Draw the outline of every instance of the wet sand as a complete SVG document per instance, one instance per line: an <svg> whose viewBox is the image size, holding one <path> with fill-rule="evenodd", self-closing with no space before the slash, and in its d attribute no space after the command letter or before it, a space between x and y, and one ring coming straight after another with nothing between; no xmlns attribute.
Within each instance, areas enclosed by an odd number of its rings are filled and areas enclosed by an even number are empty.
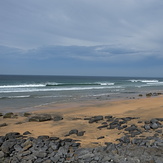
<svg viewBox="0 0 163 163"><path fill-rule="evenodd" d="M0 128L0 135L4 135L10 132L18 132L22 134L26 131L30 132L30 137L36 137L42 135L54 136L58 137L62 139L69 138L80 140L83 147L102 146L106 142L111 142L116 143L116 139L120 138L123 134L123 131L116 129L109 130L104 128L100 130L97 128L103 121L96 123L88 123L88 120L84 120L84 118L88 118L94 116L99 116L97 115L106 116L110 115L117 118L130 117L139 117L139 119L134 119L131 121L127 122L127 125L131 124L135 124L139 126L143 125L137 122L142 121L149 120L153 118L163 118L163 96L154 97L137 99L122 100L110 101L91 101L84 103L85 102L75 103L53 104L36 108L39 110L31 112L32 115L39 114L44 114L59 115L63 116L63 120L57 121L34 122L28 122L28 117L24 117L22 113L17 113L18 116L11 118L6 118L0 117L0 124L5 123L8 125ZM71 129L76 129L79 131L85 131L84 136L78 136L74 134L69 136L65 136ZM151 130L151 132L143 134L149 135L149 136L153 134ZM105 137L102 139L96 139L102 136Z"/></svg>

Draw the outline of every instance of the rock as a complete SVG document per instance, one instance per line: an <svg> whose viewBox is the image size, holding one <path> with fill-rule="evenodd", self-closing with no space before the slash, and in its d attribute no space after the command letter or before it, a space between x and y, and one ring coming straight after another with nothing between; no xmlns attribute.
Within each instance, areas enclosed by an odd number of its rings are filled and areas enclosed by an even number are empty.
<svg viewBox="0 0 163 163"><path fill-rule="evenodd" d="M155 123L159 121L156 119L152 119L151 118L150 123Z"/></svg>
<svg viewBox="0 0 163 163"><path fill-rule="evenodd" d="M6 141L2 144L1 148L1 152L2 151L7 154L9 154L12 150L13 146L17 143L14 141L8 141L10 140Z"/></svg>
<svg viewBox="0 0 163 163"><path fill-rule="evenodd" d="M89 123L92 123L97 122L101 120L103 120L103 116L96 116L92 117L89 121Z"/></svg>
<svg viewBox="0 0 163 163"><path fill-rule="evenodd" d="M51 141L55 141L59 140L59 137L50 137L49 140Z"/></svg>
<svg viewBox="0 0 163 163"><path fill-rule="evenodd" d="M139 135L143 132L137 131L133 132L131 132L131 137L136 137L134 136Z"/></svg>
<svg viewBox="0 0 163 163"><path fill-rule="evenodd" d="M20 133L16 132L9 132L11 133L7 133L5 136L6 139L12 139L19 138L21 136Z"/></svg>
<svg viewBox="0 0 163 163"><path fill-rule="evenodd" d="M3 116L2 112L1 114L0 112L0 117Z"/></svg>
<svg viewBox="0 0 163 163"><path fill-rule="evenodd" d="M157 130L154 132L161 133L162 133L162 130Z"/></svg>
<svg viewBox="0 0 163 163"><path fill-rule="evenodd" d="M146 121L143 123L147 124L150 124L150 121Z"/></svg>
<svg viewBox="0 0 163 163"><path fill-rule="evenodd" d="M60 152L60 155L67 155L68 152L68 148L64 147L60 147L58 151L59 154Z"/></svg>
<svg viewBox="0 0 163 163"><path fill-rule="evenodd" d="M139 119L139 117L127 117L123 118L120 118L125 121L130 121L134 119Z"/></svg>
<svg viewBox="0 0 163 163"><path fill-rule="evenodd" d="M146 97L151 97L152 95L152 93L148 93L147 92Z"/></svg>
<svg viewBox="0 0 163 163"><path fill-rule="evenodd" d="M163 121L163 118L155 118L159 121Z"/></svg>
<svg viewBox="0 0 163 163"><path fill-rule="evenodd" d="M0 158L3 158L5 155L3 151L0 151Z"/></svg>
<svg viewBox="0 0 163 163"><path fill-rule="evenodd" d="M53 121L58 121L63 120L63 117L60 115L54 115L53 117Z"/></svg>
<svg viewBox="0 0 163 163"><path fill-rule="evenodd" d="M68 142L72 142L73 140L74 139L66 138L68 139L64 139L63 141Z"/></svg>
<svg viewBox="0 0 163 163"><path fill-rule="evenodd" d="M78 130L76 129L72 129L74 130L69 131L69 135L74 134L78 135L76 134L78 134Z"/></svg>
<svg viewBox="0 0 163 163"><path fill-rule="evenodd" d="M30 139L27 139L22 146L23 147L23 151L27 150L33 146L32 140L31 142Z"/></svg>
<svg viewBox="0 0 163 163"><path fill-rule="evenodd" d="M31 116L31 113L26 112L25 111L24 116L27 117Z"/></svg>
<svg viewBox="0 0 163 163"><path fill-rule="evenodd" d="M53 162L49 159L46 160L41 163L51 163Z"/></svg>
<svg viewBox="0 0 163 163"><path fill-rule="evenodd" d="M101 136L97 138L97 140L105 138L104 136Z"/></svg>
<svg viewBox="0 0 163 163"><path fill-rule="evenodd" d="M84 119L84 120L88 120L92 119L87 117L85 118Z"/></svg>
<svg viewBox="0 0 163 163"><path fill-rule="evenodd" d="M121 127L126 128L127 128L127 125L124 125Z"/></svg>
<svg viewBox="0 0 163 163"><path fill-rule="evenodd" d="M19 145L18 144L14 145L14 147L15 151L19 151L17 152L22 151L22 147Z"/></svg>
<svg viewBox="0 0 163 163"><path fill-rule="evenodd" d="M49 139L49 136L47 135L40 135L42 136L38 136L38 139L44 140L45 139Z"/></svg>
<svg viewBox="0 0 163 163"><path fill-rule="evenodd" d="M100 129L108 127L108 124L103 125L96 128Z"/></svg>
<svg viewBox="0 0 163 163"><path fill-rule="evenodd" d="M37 151L39 152L35 152L34 155L39 158L45 158L47 155L47 153L43 151Z"/></svg>
<svg viewBox="0 0 163 163"><path fill-rule="evenodd" d="M137 127L136 125L131 125L131 126L125 129L125 131L132 132L139 129Z"/></svg>
<svg viewBox="0 0 163 163"><path fill-rule="evenodd" d="M127 136L123 136L125 137L120 137L122 138L118 139L119 141L127 144L130 143L130 138Z"/></svg>
<svg viewBox="0 0 163 163"><path fill-rule="evenodd" d="M80 145L80 143L72 143L72 145L70 146L75 147L79 147Z"/></svg>
<svg viewBox="0 0 163 163"><path fill-rule="evenodd" d="M77 133L77 136L84 136L85 131L81 131Z"/></svg>
<svg viewBox="0 0 163 163"><path fill-rule="evenodd" d="M150 130L151 129L149 124L145 124L147 125L144 125L144 129L146 130Z"/></svg>
<svg viewBox="0 0 163 163"><path fill-rule="evenodd" d="M50 117L52 116L48 114L45 114L41 115L36 115L29 118L29 122L38 122L49 121L53 118Z"/></svg>
<svg viewBox="0 0 163 163"><path fill-rule="evenodd" d="M110 115L111 116L105 116L105 119L112 119L114 117Z"/></svg>
<svg viewBox="0 0 163 163"><path fill-rule="evenodd" d="M1 125L0 123L0 127L3 127L8 125L6 123L2 123Z"/></svg>
<svg viewBox="0 0 163 163"><path fill-rule="evenodd" d="M15 115L11 112L7 113L2 117L5 118L11 118Z"/></svg>
<svg viewBox="0 0 163 163"><path fill-rule="evenodd" d="M29 150L21 152L21 155L24 156L30 155L32 152Z"/></svg>
<svg viewBox="0 0 163 163"><path fill-rule="evenodd" d="M94 157L94 154L90 153L85 153L87 154L81 155L77 158L85 160L88 159L92 159L90 158ZM91 161L92 160L90 160L90 161Z"/></svg>
<svg viewBox="0 0 163 163"><path fill-rule="evenodd" d="M153 123L149 126L153 129L157 129L158 127L157 123Z"/></svg>
<svg viewBox="0 0 163 163"><path fill-rule="evenodd" d="M32 134L28 131L27 131L23 133L23 135L27 135Z"/></svg>
<svg viewBox="0 0 163 163"><path fill-rule="evenodd" d="M107 122L103 122L100 124L104 125L108 125L108 123Z"/></svg>
<svg viewBox="0 0 163 163"><path fill-rule="evenodd" d="M110 162L111 160L112 159L108 156L104 156L104 159L103 157L102 162L106 162L106 161Z"/></svg>

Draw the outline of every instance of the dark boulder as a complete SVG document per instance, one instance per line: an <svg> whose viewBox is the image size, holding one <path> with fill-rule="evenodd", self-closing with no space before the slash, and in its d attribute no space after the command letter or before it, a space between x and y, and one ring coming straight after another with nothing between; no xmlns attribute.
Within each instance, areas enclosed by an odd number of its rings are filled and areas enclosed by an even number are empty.
<svg viewBox="0 0 163 163"><path fill-rule="evenodd" d="M157 129L158 127L157 123L153 123L149 125L151 126L150 127L153 129Z"/></svg>
<svg viewBox="0 0 163 163"><path fill-rule="evenodd" d="M136 125L131 125L131 126L126 128L125 131L132 132L139 129L137 127Z"/></svg>
<svg viewBox="0 0 163 163"><path fill-rule="evenodd" d="M28 131L27 131L23 133L23 135L27 135L32 134Z"/></svg>
<svg viewBox="0 0 163 163"><path fill-rule="evenodd" d="M7 133L5 136L6 141L8 139L13 139L21 137L20 133L16 132L9 132L11 133Z"/></svg>
<svg viewBox="0 0 163 163"><path fill-rule="evenodd" d="M69 135L76 134L77 135L78 134L78 130L76 129L72 129L74 130L69 131Z"/></svg>
<svg viewBox="0 0 163 163"><path fill-rule="evenodd" d="M163 121L163 118L155 118L159 121Z"/></svg>
<svg viewBox="0 0 163 163"><path fill-rule="evenodd" d="M49 139L49 136L47 135L40 135L42 136L38 136L38 139L44 140L45 139Z"/></svg>
<svg viewBox="0 0 163 163"><path fill-rule="evenodd" d="M38 122L49 121L53 118L50 117L52 116L48 114L44 114L40 115L36 115L29 118L29 122Z"/></svg>
<svg viewBox="0 0 163 163"><path fill-rule="evenodd" d="M81 131L77 133L77 136L84 136L85 132L86 131Z"/></svg>
<svg viewBox="0 0 163 163"><path fill-rule="evenodd" d="M128 136L124 136L119 139L118 140L123 143L127 143L126 144L130 143L130 138Z"/></svg>
<svg viewBox="0 0 163 163"><path fill-rule="evenodd" d="M97 140L105 138L104 136L101 136L97 138Z"/></svg>
<svg viewBox="0 0 163 163"><path fill-rule="evenodd" d="M53 121L58 121L63 120L63 117L60 115L53 115L52 117Z"/></svg>
<svg viewBox="0 0 163 163"><path fill-rule="evenodd" d="M151 118L150 123L157 123L159 121L156 119L152 119Z"/></svg>
<svg viewBox="0 0 163 163"><path fill-rule="evenodd" d="M59 137L50 137L49 140L51 141L55 141L59 140Z"/></svg>
<svg viewBox="0 0 163 163"><path fill-rule="evenodd" d="M97 122L101 120L103 120L103 116L96 116L92 117L89 121L89 123L92 123Z"/></svg>
<svg viewBox="0 0 163 163"><path fill-rule="evenodd" d="M0 127L3 127L8 125L6 123L2 123L1 125L0 123Z"/></svg>
<svg viewBox="0 0 163 163"><path fill-rule="evenodd" d="M96 128L100 129L108 127L108 124L103 125Z"/></svg>
<svg viewBox="0 0 163 163"><path fill-rule="evenodd" d="M149 124L145 124L144 127L145 130L150 130L151 129Z"/></svg>

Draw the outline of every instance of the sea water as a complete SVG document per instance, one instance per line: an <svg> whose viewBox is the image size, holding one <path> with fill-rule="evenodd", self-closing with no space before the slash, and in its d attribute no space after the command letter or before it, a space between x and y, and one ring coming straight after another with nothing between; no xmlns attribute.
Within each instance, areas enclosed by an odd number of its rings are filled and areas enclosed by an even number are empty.
<svg viewBox="0 0 163 163"><path fill-rule="evenodd" d="M29 108L37 106L46 105L52 103L59 103L79 101L94 100L110 100L120 98L127 98L151 92L158 92L163 93L163 78L154 78L122 77L111 77L89 76L35 76L13 75L0 75L0 112L16 111L20 111L24 108Z"/></svg>

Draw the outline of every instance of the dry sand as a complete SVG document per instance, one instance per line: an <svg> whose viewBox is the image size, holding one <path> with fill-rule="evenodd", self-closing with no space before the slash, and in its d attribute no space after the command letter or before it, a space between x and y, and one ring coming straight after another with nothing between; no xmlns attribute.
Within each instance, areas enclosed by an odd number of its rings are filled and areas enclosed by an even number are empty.
<svg viewBox="0 0 163 163"><path fill-rule="evenodd" d="M6 118L0 117L0 124L5 123L8 125L0 128L0 135L4 135L10 132L20 132L22 135L26 130L32 133L29 137L36 137L42 135L56 136L62 138L62 139L67 138L71 138L76 139L81 141L82 146L88 146L86 147L104 145L104 142L116 142L116 139L121 137L123 133L117 129L110 130L106 129L102 129L100 130L96 128L102 124L100 123L91 123L93 124L88 123L88 120L84 120L84 118L89 117L100 115L104 116L111 115L119 118L131 116L132 117L140 117L139 121L140 120L149 120L153 118L163 118L163 96L155 97L136 99L125 100L111 101L91 101L84 103L85 102L75 103L53 104L46 106L42 106L36 111L32 112L32 114L59 114L63 116L63 120L59 121L32 122L28 122L28 118L19 115L17 118ZM77 129L80 131L86 131L84 136L79 136L73 135L66 137L65 136L71 129ZM127 123L131 124L142 125L137 123L138 120L133 120ZM103 136L106 138L97 140L99 136ZM147 134L152 134L151 132Z"/></svg>

